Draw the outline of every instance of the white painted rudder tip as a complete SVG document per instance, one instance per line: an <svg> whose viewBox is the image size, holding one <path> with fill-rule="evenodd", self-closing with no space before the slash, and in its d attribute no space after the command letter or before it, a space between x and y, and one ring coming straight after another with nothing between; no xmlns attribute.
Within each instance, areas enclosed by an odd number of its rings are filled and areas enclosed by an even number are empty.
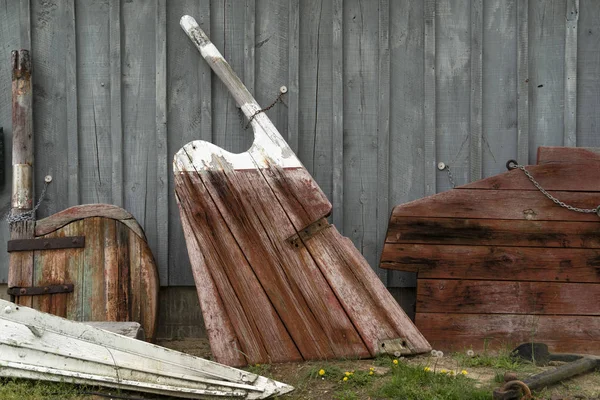
<svg viewBox="0 0 600 400"><path fill-rule="evenodd" d="M181 17L180 21L180 25L184 31L189 32L194 28L200 27L199 26L195 19L189 15L185 15Z"/></svg>

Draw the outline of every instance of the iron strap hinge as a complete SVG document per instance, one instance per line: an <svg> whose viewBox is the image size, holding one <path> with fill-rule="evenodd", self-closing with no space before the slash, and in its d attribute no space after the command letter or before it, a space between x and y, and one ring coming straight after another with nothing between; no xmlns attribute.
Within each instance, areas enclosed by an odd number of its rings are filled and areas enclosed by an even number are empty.
<svg viewBox="0 0 600 400"><path fill-rule="evenodd" d="M14 287L8 288L7 293L12 296L32 296L52 294L63 293L69 293L74 291L74 284L56 284L54 285L41 286L33 287Z"/></svg>
<svg viewBox="0 0 600 400"><path fill-rule="evenodd" d="M85 247L85 236L74 236L70 237L49 238L33 239L21 239L9 240L7 243L7 251L11 252L39 250L48 250L72 248L81 248Z"/></svg>
<svg viewBox="0 0 600 400"><path fill-rule="evenodd" d="M326 218L321 218L301 230L296 234L287 239L287 242L291 244L295 248L303 247L303 243L313 237L314 235L330 226Z"/></svg>

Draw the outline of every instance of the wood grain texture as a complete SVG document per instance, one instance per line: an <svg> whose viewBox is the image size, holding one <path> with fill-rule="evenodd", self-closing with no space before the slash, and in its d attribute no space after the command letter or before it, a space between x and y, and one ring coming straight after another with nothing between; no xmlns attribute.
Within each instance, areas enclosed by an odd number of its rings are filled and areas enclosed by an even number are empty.
<svg viewBox="0 0 600 400"><path fill-rule="evenodd" d="M521 56L519 48L520 43L517 39L519 34L518 17L520 0L486 0L482 7L483 19L481 38L483 54L482 60L482 175L476 179L493 175L506 171L505 164L508 159L517 159L525 163L528 159L523 160L519 155L519 131L524 128L519 114L522 110L520 104L527 99L521 97L519 90L522 85L520 81L519 68L515 55ZM523 85L527 91L527 77L523 77Z"/></svg>
<svg viewBox="0 0 600 400"><path fill-rule="evenodd" d="M600 148L577 148L557 146L539 146L537 154L537 165L560 163L567 167L571 164L585 164L598 162L600 159ZM582 180L581 184L585 184L585 180L590 179L592 178L586 175L586 179ZM591 188L586 190L592 190Z"/></svg>
<svg viewBox="0 0 600 400"><path fill-rule="evenodd" d="M446 171L439 171L435 166L438 161L450 166L455 182L459 184L469 181L469 155L471 100L471 42L470 29L464 28L470 25L471 10L470 3L459 0L440 0L436 2L435 51L435 99L436 103L435 114L436 131L434 161L428 168L432 168L437 175L436 188L437 193L452 188ZM434 193L428 191L427 195Z"/></svg>
<svg viewBox="0 0 600 400"><path fill-rule="evenodd" d="M332 17L332 110L333 117L332 126L333 155L332 158L332 199L334 212L332 218L334 224L344 231L344 145L344 88L343 81L344 67L344 48L343 44L344 32L344 4L342 0L333 0Z"/></svg>
<svg viewBox="0 0 600 400"><path fill-rule="evenodd" d="M536 165L526 166L527 170L544 189L554 191L595 192L600 191L600 178L595 172L600 166L600 158L596 153L591 160L592 154L583 149L578 149L573 152L569 151L557 151L555 155L541 155L538 151L538 157L547 160L542 162L543 165ZM503 173L459 187L461 189L480 189L534 191L538 190L521 170L514 170ZM564 155L571 159L557 162L555 158ZM587 155L588 159L583 158ZM564 153L572 153L567 155Z"/></svg>
<svg viewBox="0 0 600 400"><path fill-rule="evenodd" d="M389 219L392 207L423 197L425 193L424 179L425 173L424 142L425 118L430 118L431 114L424 114L424 2L415 2L411 0L390 1L390 14L389 18L390 28L390 108L389 121L390 125L389 148L390 155L389 160L389 193L388 206L385 210L378 208L378 218ZM414 274L397 271L389 271L387 287L415 287L416 283ZM377 241L378 246L383 245L385 239L381 236Z"/></svg>
<svg viewBox="0 0 600 400"><path fill-rule="evenodd" d="M517 0L517 94L517 159L520 164L528 164L530 160L529 156L530 116L529 106L530 98L530 89L531 85L530 78L529 61L530 57L529 52L529 0Z"/></svg>
<svg viewBox="0 0 600 400"><path fill-rule="evenodd" d="M42 236L60 228L72 222L82 219L93 217L101 217L113 219L121 222L126 225L142 239L145 240L145 236L143 231L137 222L131 214L122 208L108 204L89 204L72 207L54 214L49 217L36 221L35 226L35 236Z"/></svg>
<svg viewBox="0 0 600 400"><path fill-rule="evenodd" d="M551 2L540 0L528 1L529 35L529 92L530 106L529 159L534 161L538 145L563 145L564 115L563 109L565 81L564 77L565 55L566 0Z"/></svg>
<svg viewBox="0 0 600 400"><path fill-rule="evenodd" d="M417 309L419 313L498 314L559 315L582 315L596 316L600 315L600 284L552 282L521 282L517 281L471 280L424 279L419 277L417 289Z"/></svg>
<svg viewBox="0 0 600 400"><path fill-rule="evenodd" d="M279 206L267 183L258 171L246 171L221 174L214 172L206 176L200 175L240 247L266 292L270 300L304 359L365 356L367 352L360 338L328 285L306 250L292 248L287 239L297 233L283 207Z"/></svg>
<svg viewBox="0 0 600 400"><path fill-rule="evenodd" d="M578 35L579 5L579 0L566 0L565 45L564 68L565 73L564 82L564 119L563 146L575 147L577 144L576 130L577 100L577 66L578 62L577 57L578 43L577 45Z"/></svg>
<svg viewBox="0 0 600 400"><path fill-rule="evenodd" d="M228 315L222 299L208 269L198 241L195 237L192 227L186 215L182 211L181 219L187 245L189 257L193 266L197 292L204 317L204 323L207 335L211 345L211 350L216 362L231 366L245 366L247 361L243 354L232 323Z"/></svg>
<svg viewBox="0 0 600 400"><path fill-rule="evenodd" d="M442 193L395 207L392 212L392 220L397 217L420 217L435 216L435 218L457 218L484 219L502 224L502 220L553 221L577 221L598 222L598 216L593 213L578 213L558 206L537 190L497 190L461 189ZM587 209L592 209L598 206L598 194L593 192L550 191L552 195L568 204ZM522 171L512 171L516 175ZM492 183L495 178L488 178Z"/></svg>
<svg viewBox="0 0 600 400"><path fill-rule="evenodd" d="M482 126L483 110L483 102L482 98L483 90L483 29L484 19L483 0L471 0L470 21L470 50L471 54L470 65L470 82L471 88L469 128L470 126L469 151L469 181L478 180L482 178L483 168L483 130Z"/></svg>
<svg viewBox="0 0 600 400"><path fill-rule="evenodd" d="M597 78L600 73L600 64L598 60L600 50L597 45L600 31L600 8L594 0L580 0L580 9L578 25L577 52L577 113L576 117L577 129L576 133L578 146L600 147L600 138L595 127L600 123L600 116L596 111L600 106L600 82Z"/></svg>
<svg viewBox="0 0 600 400"><path fill-rule="evenodd" d="M461 279L465 280L474 279L561 282L597 282L600 271L600 251L589 249L525 247L436 245L426 244L408 244L386 243L381 261L382 267L414 272L418 272L419 278Z"/></svg>
<svg viewBox="0 0 600 400"><path fill-rule="evenodd" d="M416 325L435 348L448 351L463 351L467 349L480 350L494 348L512 348L523 342L541 341L547 344L551 352L581 353L597 354L600 349L600 319L595 316L549 316L527 315L452 314L448 313L416 313Z"/></svg>
<svg viewBox="0 0 600 400"><path fill-rule="evenodd" d="M436 95L437 91L436 78L436 0L425 0L423 13L424 25L424 78L424 91L423 104L424 126L424 189L425 195L431 195L437 192L436 171L436 147L437 125L436 117L437 115L437 102Z"/></svg>
<svg viewBox="0 0 600 400"><path fill-rule="evenodd" d="M86 248L35 251L34 285L39 286L51 284L72 283L75 290L71 293L34 296L33 305L36 309L78 321L132 321L139 322L145 331L147 340L153 341L155 337L158 303L158 277L155 263L146 242L124 224L114 219L98 217L88 217L83 219L72 221L40 237L86 236Z"/></svg>
<svg viewBox="0 0 600 400"><path fill-rule="evenodd" d="M212 278L220 294L230 319L234 326L243 353L249 363L260 363L266 360L277 361L293 359L300 360L301 357L272 306L265 292L220 213L212 201L208 192L199 176L192 174L175 174L177 195L183 210L195 210L186 215L201 248Z"/></svg>
<svg viewBox="0 0 600 400"><path fill-rule="evenodd" d="M410 243L485 246L516 246L529 247L596 248L600 247L600 235L597 222L530 221L524 220L501 220L454 218L419 217L393 217L385 243Z"/></svg>
<svg viewBox="0 0 600 400"><path fill-rule="evenodd" d="M76 7L75 0L67 2L66 17L67 42L66 53L67 74L66 83L67 109L67 124L68 146L67 150L68 164L68 203L72 206L80 203L79 172L79 135L78 124L79 120L78 111L78 91L77 68L77 44ZM100 35L100 38L106 39Z"/></svg>
<svg viewBox="0 0 600 400"><path fill-rule="evenodd" d="M123 50L121 40L122 31L121 14L121 0L111 1L109 7L109 50L110 96L110 133L111 155L111 198L114 205L121 207L124 205L124 191L123 142L122 89L122 54Z"/></svg>

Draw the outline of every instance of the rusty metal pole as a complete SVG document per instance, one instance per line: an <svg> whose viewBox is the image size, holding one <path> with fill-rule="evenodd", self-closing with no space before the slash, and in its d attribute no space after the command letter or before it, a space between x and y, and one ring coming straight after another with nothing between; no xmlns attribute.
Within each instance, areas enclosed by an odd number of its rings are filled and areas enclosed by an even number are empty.
<svg viewBox="0 0 600 400"><path fill-rule="evenodd" d="M12 159L13 176L11 206L10 231L11 239L28 239L34 237L35 220L31 214L33 207L33 160L34 154L32 110L32 88L31 75L32 69L30 53L27 49L19 51L12 51L11 63L12 71L12 124L13 136ZM10 253L8 280L8 287L28 287L33 286L33 252ZM27 306L32 306L32 298L23 296L18 298L18 303Z"/></svg>

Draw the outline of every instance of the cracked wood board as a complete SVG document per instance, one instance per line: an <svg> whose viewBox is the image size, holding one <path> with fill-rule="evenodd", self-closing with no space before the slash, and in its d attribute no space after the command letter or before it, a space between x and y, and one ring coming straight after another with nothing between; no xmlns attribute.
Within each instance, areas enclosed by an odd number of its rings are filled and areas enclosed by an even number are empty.
<svg viewBox="0 0 600 400"><path fill-rule="evenodd" d="M219 52L190 16L183 16L181 25L213 70L223 81L250 122L254 132L254 142L247 152L233 154L205 141L194 141L184 146L174 157L175 188L188 249L211 346L216 360L231 365L351 357L370 357L385 352L379 345L386 340L401 339L407 343L406 353L429 352L430 346L399 306L355 247L332 226L317 231L309 237L301 232L331 213L331 204L274 126Z"/></svg>

